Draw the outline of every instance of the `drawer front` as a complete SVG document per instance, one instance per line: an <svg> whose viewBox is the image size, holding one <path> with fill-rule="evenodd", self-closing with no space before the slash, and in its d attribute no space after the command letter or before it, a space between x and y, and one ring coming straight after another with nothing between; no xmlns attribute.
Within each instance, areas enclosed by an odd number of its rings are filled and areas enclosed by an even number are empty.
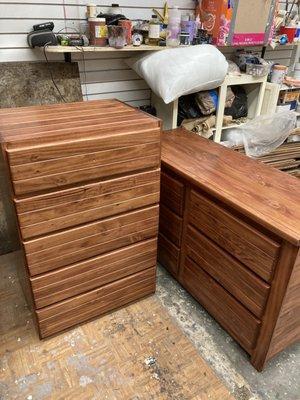
<svg viewBox="0 0 300 400"><path fill-rule="evenodd" d="M258 317L262 317L269 292L269 285L259 278L244 266L209 239L192 227L190 225L187 230L186 247L186 254L202 268L206 272L211 276L219 283L231 294Z"/></svg>
<svg viewBox="0 0 300 400"><path fill-rule="evenodd" d="M155 267L154 267L122 279L86 293L36 311L41 337L44 338L62 331L75 325L96 317L136 300L155 292Z"/></svg>
<svg viewBox="0 0 300 400"><path fill-rule="evenodd" d="M205 272L191 260L186 258L182 276L182 284L201 304L244 348L250 354L255 346L261 322L257 319L238 302L221 286Z"/></svg>
<svg viewBox="0 0 300 400"><path fill-rule="evenodd" d="M262 278L269 282L272 277L274 267L279 253L280 245L267 237L259 231L238 219L215 203L209 200L195 191L191 191L190 203L189 222L227 251L252 270Z"/></svg>
<svg viewBox="0 0 300 400"><path fill-rule="evenodd" d="M157 235L158 231L158 206L154 206L149 208L114 217L51 235L28 241L23 243L25 248L27 262L30 275L35 275L43 273L75 263L140 241L148 239Z"/></svg>
<svg viewBox="0 0 300 400"><path fill-rule="evenodd" d="M168 239L178 247L180 247L181 243L182 226L183 222L182 223L182 218L179 217L173 212L163 205L160 205L159 229L160 233L161 233Z"/></svg>
<svg viewBox="0 0 300 400"><path fill-rule="evenodd" d="M96 139L89 141L77 141L78 149L73 154L60 157L55 157L57 146L61 146L58 143L48 144L46 154L42 157L39 155L42 160L37 160L30 161L24 156L24 162L15 165L8 149L8 157L10 161L10 167L14 191L17 196L49 190L53 190L64 187L93 180L97 180L116 175L142 170L148 168L158 168L160 164L160 133L158 128L152 132L153 141L149 143L143 141L143 135L139 132L134 133L140 136L140 143L132 146L130 142L124 146L112 142L108 149L103 149ZM80 144L86 150L86 142L90 144L89 150L81 151ZM22 153L22 148L18 151ZM32 160L32 154L29 158Z"/></svg>
<svg viewBox="0 0 300 400"><path fill-rule="evenodd" d="M159 199L159 192L160 172L158 168L157 170L141 173L95 183L78 187L27 198L15 200L21 234L24 240L32 237L57 231L117 214L153 204L158 203Z"/></svg>
<svg viewBox="0 0 300 400"><path fill-rule="evenodd" d="M171 210L178 215L182 217L183 216L184 200L184 185L180 182L170 176L164 171L162 171L161 178L161 204L163 204Z"/></svg>
<svg viewBox="0 0 300 400"><path fill-rule="evenodd" d="M158 260L173 276L177 277L178 273L180 258L180 250L171 242L163 235L160 233L158 237Z"/></svg>
<svg viewBox="0 0 300 400"><path fill-rule="evenodd" d="M146 241L139 243L96 257L87 260L46 274L31 278L31 283L36 307L40 308L86 292L125 277L155 266L157 254L157 239L151 239Z"/></svg>

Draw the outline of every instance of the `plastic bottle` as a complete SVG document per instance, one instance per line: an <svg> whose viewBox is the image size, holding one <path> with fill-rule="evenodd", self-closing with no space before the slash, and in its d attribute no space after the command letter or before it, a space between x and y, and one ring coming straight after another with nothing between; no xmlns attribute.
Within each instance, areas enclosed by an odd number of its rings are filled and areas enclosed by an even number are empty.
<svg viewBox="0 0 300 400"><path fill-rule="evenodd" d="M109 13L115 15L122 14L122 10L119 6L119 4L113 3L110 8Z"/></svg>
<svg viewBox="0 0 300 400"><path fill-rule="evenodd" d="M152 19L149 22L149 33L148 44L151 45L158 45L160 40L160 23L157 17L157 15L152 15Z"/></svg>
<svg viewBox="0 0 300 400"><path fill-rule="evenodd" d="M167 32L166 45L171 47L175 47L179 46L180 42L179 36L181 31L181 13L178 8L179 7L173 7L175 8L169 10L169 21L167 29Z"/></svg>

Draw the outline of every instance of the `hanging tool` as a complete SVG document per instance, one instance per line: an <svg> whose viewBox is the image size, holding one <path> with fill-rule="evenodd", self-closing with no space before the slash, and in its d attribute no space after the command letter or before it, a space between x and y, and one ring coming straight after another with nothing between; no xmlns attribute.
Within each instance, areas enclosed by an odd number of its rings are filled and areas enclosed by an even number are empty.
<svg viewBox="0 0 300 400"><path fill-rule="evenodd" d="M157 9L153 9L153 11L158 17L162 24L168 24L168 12L169 8L168 6L168 2L165 2L163 14L158 11Z"/></svg>

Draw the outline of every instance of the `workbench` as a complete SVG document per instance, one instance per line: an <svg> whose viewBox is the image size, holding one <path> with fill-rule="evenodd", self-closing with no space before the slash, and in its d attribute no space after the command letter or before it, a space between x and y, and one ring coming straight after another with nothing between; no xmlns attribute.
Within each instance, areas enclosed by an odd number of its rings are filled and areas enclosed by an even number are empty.
<svg viewBox="0 0 300 400"><path fill-rule="evenodd" d="M159 260L169 271L233 337L250 355L253 366L258 370L262 370L266 361L300 338L300 256L299 252L300 232L300 181L295 178L183 129L163 133L162 148L162 170L159 238Z"/></svg>

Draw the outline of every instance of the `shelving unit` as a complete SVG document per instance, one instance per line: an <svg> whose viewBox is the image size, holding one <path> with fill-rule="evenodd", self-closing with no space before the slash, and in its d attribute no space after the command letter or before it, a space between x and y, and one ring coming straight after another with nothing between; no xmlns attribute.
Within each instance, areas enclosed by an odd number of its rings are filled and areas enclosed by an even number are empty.
<svg viewBox="0 0 300 400"><path fill-rule="evenodd" d="M258 78L247 74L243 74L239 76L227 76L222 84L219 88L219 103L216 115L217 119L214 131L214 141L220 142L223 129L227 129L238 126L236 123L225 127L223 127L223 121L227 89L228 86L240 85L244 86L248 96L248 118L252 119L261 114L267 81L267 76ZM164 129L173 129L177 128L178 104L178 100L175 101L167 105L157 96L153 93L152 98L152 105L157 108L158 117L162 119Z"/></svg>
<svg viewBox="0 0 300 400"><path fill-rule="evenodd" d="M91 46L63 46L57 45L59 46L48 46L45 50L49 53L69 53L92 52L112 52L119 51L123 52L130 51L154 51L163 50L167 47L158 46L144 45L138 46L128 45L121 49L117 49L112 47L107 46L103 47Z"/></svg>
<svg viewBox="0 0 300 400"><path fill-rule="evenodd" d="M100 53L109 52L107 53L116 52L135 52L156 51L160 51L166 49L166 47L158 46L144 45L138 46L128 45L121 49L117 49L109 46L102 47L96 46L62 46L59 45L55 46L47 46L45 50L50 54L64 54L65 62L72 62L72 53L89 53L93 52L96 53Z"/></svg>

